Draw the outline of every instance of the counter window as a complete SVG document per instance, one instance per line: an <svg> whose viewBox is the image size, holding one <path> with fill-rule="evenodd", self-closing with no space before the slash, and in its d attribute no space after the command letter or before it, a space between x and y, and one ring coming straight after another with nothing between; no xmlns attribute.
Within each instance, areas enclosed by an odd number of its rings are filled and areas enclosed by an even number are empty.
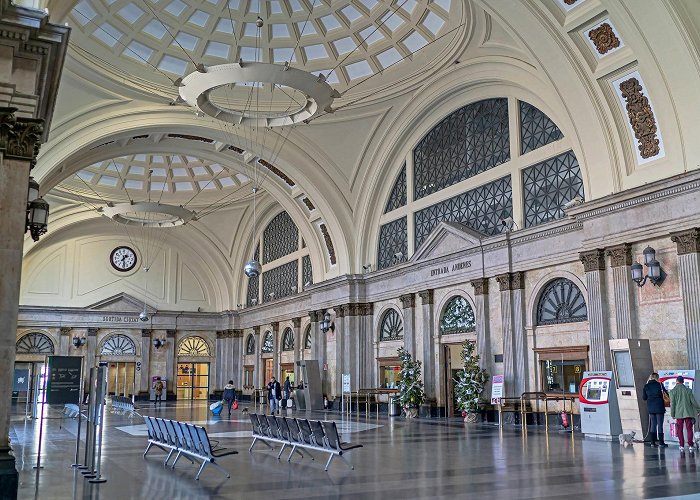
<svg viewBox="0 0 700 500"><path fill-rule="evenodd" d="M545 360L541 361L541 368L543 385L542 390L548 393L578 394L579 386L585 370L586 361L582 359L580 360Z"/></svg>

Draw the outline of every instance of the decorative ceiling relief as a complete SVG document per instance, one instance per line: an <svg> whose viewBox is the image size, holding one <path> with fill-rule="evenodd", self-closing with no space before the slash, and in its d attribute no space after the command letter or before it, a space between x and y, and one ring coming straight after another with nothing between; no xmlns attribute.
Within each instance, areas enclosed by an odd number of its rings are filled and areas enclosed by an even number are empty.
<svg viewBox="0 0 700 500"><path fill-rule="evenodd" d="M319 227L324 239L328 252L330 261L332 265L335 265L337 261L333 243L329 233L325 224L321 223Z"/></svg>
<svg viewBox="0 0 700 500"><path fill-rule="evenodd" d="M641 164L664 157L663 142L651 101L645 91L645 87L638 70L612 82L626 116L626 120L631 134L636 142L635 151L638 163Z"/></svg>
<svg viewBox="0 0 700 500"><path fill-rule="evenodd" d="M263 159L259 159L258 162L280 178L285 182L288 186L293 187L295 186L295 182L284 173L276 167L267 161Z"/></svg>
<svg viewBox="0 0 700 500"><path fill-rule="evenodd" d="M584 0L558 0L558 2L561 8L566 12L567 12L580 5L584 3L586 1Z"/></svg>
<svg viewBox="0 0 700 500"><path fill-rule="evenodd" d="M585 37L592 50L599 59L618 50L624 46L621 37L609 19L606 19L598 24L593 26L585 31Z"/></svg>

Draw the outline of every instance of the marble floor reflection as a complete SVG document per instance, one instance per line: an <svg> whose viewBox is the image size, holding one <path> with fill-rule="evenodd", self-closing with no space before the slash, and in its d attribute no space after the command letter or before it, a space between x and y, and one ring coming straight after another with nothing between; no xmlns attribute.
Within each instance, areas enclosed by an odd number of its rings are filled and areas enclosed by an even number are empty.
<svg viewBox="0 0 700 500"><path fill-rule="evenodd" d="M106 415L102 469L106 484L92 485L70 466L74 461L77 420L45 419L42 448L42 469L37 473L38 424L19 415L12 419L11 436L20 472L19 499L197 499L220 498L263 499L305 499L490 498L499 499L530 498L604 499L611 498L700 498L700 457L671 447L665 450L646 448L639 443L625 449L617 443L591 441L559 431L548 435L535 429L524 435L514 427L501 430L489 425L467 426L459 420L407 420L400 418L343 418L337 413L312 412L307 418L335 420L345 440L361 443L365 446L348 455L356 470L352 470L338 459L327 474L323 469L325 459L318 453L315 461L297 457L290 463L276 460L276 454L261 446L249 453L250 425L246 415L237 410L231 419L210 416L206 403L176 403L157 410L145 403L141 413L192 422L206 426L211 437L226 448L239 450L239 454L222 458L220 464L232 474L229 480L214 468L206 468L199 481L195 481L196 467L182 459L175 470L163 468L163 454L155 450L145 459L141 456L146 444L143 420L119 415ZM60 417L61 411L49 411L49 417Z"/></svg>

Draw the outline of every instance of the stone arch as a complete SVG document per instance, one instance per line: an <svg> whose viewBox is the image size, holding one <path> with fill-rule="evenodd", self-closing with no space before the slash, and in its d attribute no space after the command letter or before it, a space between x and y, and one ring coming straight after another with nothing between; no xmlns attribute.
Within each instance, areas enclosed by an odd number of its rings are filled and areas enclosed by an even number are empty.
<svg viewBox="0 0 700 500"><path fill-rule="evenodd" d="M561 278L569 280L578 288L582 295L587 308L588 306L587 293L587 289L584 282L578 276L571 272L562 270L554 270L540 278L534 286L533 291L528 298L527 304L526 315L527 328L531 328L546 325L537 325L537 312L539 303L543 293L549 283Z"/></svg>

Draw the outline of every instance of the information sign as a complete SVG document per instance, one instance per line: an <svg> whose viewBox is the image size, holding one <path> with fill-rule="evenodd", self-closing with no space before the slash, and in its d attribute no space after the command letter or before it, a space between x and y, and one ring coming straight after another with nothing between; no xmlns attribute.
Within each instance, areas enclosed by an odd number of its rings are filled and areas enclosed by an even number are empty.
<svg viewBox="0 0 700 500"><path fill-rule="evenodd" d="M81 379L82 357L74 356L48 356L48 380L46 392L46 402L49 404L79 404L81 384Z"/></svg>
<svg viewBox="0 0 700 500"><path fill-rule="evenodd" d="M500 402L503 395L503 385L504 379L503 375L494 375L492 378L492 383L491 404L495 404L500 405Z"/></svg>
<svg viewBox="0 0 700 500"><path fill-rule="evenodd" d="M350 393L351 391L351 384L350 380L351 380L349 372L348 374L343 373L345 374L342 374L342 389L343 393Z"/></svg>

